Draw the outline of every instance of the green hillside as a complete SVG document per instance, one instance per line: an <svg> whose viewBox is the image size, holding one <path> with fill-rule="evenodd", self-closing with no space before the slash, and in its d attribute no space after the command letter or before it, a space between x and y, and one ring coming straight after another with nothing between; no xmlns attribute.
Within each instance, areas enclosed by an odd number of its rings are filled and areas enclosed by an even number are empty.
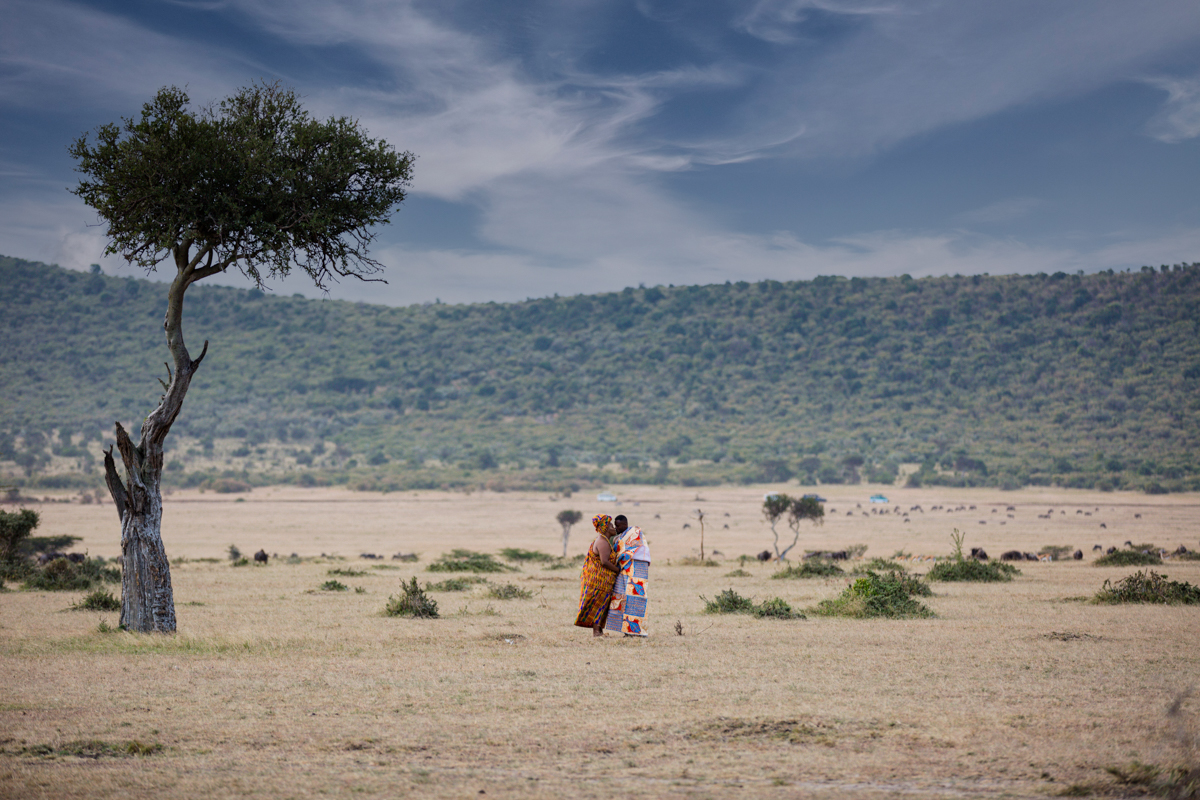
<svg viewBox="0 0 1200 800"><path fill-rule="evenodd" d="M817 280L629 289L616 293L501 303L393 308L196 285L188 293L184 330L194 353L207 337L211 345L169 441L167 483L231 487L277 481L378 487L469 486L558 488L620 481L706 483L794 478L806 484L903 478L905 463L912 482L1010 486L1048 483L1164 491L1200 488L1200 263L1118 274ZM160 283L83 273L0 257L0 477L5 484L98 487L97 455L117 419L134 428L157 401L167 353L161 328L166 288Z"/></svg>

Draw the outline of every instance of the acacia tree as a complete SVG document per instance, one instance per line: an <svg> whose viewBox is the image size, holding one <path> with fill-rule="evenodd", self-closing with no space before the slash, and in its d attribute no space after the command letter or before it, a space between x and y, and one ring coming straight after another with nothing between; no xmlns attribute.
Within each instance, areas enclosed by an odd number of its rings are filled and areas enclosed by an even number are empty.
<svg viewBox="0 0 1200 800"><path fill-rule="evenodd" d="M812 497L793 498L781 493L774 493L764 497L763 513L769 524L774 537L774 547L776 560L783 560L798 541L800 533L800 524L805 520L809 520L816 524L823 524L824 508L818 500ZM786 514L787 524L794 534L793 542L780 552L779 545L779 536L775 526Z"/></svg>
<svg viewBox="0 0 1200 800"><path fill-rule="evenodd" d="M268 281L301 269L322 290L340 277L371 279L383 266L366 255L377 225L386 224L410 182L414 156L367 136L356 121L347 118L313 119L302 107L295 93L276 84L260 84L242 89L219 104L194 111L184 91L167 86L134 118L96 128L94 145L85 133L68 148L84 178L72 191L98 212L107 226L107 254L119 255L150 273L168 259L176 271L168 292L164 328L171 361L159 404L142 422L137 443L117 420L116 445L124 465L125 479L119 477L110 445L104 457L106 481L121 520L123 565L121 625L131 630L169 632L177 628L170 575L161 535L163 443L180 410L191 380L207 353L208 341L193 360L182 337L185 291L196 282L235 268L261 288Z"/></svg>
<svg viewBox="0 0 1200 800"><path fill-rule="evenodd" d="M571 527L582 519L582 512L575 510L563 510L558 513L556 519L562 527L563 533L563 558L567 558L567 551L569 538Z"/></svg>

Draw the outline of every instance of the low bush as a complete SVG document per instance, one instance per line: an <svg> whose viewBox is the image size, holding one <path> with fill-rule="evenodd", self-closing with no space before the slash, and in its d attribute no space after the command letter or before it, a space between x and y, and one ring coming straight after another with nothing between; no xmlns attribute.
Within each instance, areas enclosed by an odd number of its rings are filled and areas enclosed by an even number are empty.
<svg viewBox="0 0 1200 800"><path fill-rule="evenodd" d="M1200 587L1194 586L1187 582L1169 581L1167 576L1152 571L1139 571L1114 584L1107 580L1093 600L1099 604L1137 603L1171 604L1200 604Z"/></svg>
<svg viewBox="0 0 1200 800"><path fill-rule="evenodd" d="M903 572L907 569L903 565L893 560L881 558L874 558L867 562L856 566L851 570L851 574L857 575L861 575L867 572L883 572L888 571Z"/></svg>
<svg viewBox="0 0 1200 800"><path fill-rule="evenodd" d="M1092 563L1096 566L1139 566L1162 565L1162 558L1155 552L1142 552L1141 550L1123 549L1102 556Z"/></svg>
<svg viewBox="0 0 1200 800"><path fill-rule="evenodd" d="M720 562L712 559L702 559L692 556L687 556L677 560L677 566L721 567Z"/></svg>
<svg viewBox="0 0 1200 800"><path fill-rule="evenodd" d="M506 559L511 561L526 562L552 562L558 559L553 556L540 551L525 550L520 548L502 548L500 551L501 556Z"/></svg>
<svg viewBox="0 0 1200 800"><path fill-rule="evenodd" d="M709 600L703 596L699 597L705 604L705 613L752 613L754 609L754 603L748 598L742 597L731 588L717 595L715 599Z"/></svg>
<svg viewBox="0 0 1200 800"><path fill-rule="evenodd" d="M80 602L70 607L74 610L107 611L121 611L121 600L110 593L107 589L100 588L94 590L85 596Z"/></svg>
<svg viewBox="0 0 1200 800"><path fill-rule="evenodd" d="M921 603L913 598L914 594L926 596L931 593L927 586L911 576L897 572L882 573L868 572L850 585L836 598L823 601L812 609L813 613L823 616L839 616L855 618L926 618L934 616L933 612Z"/></svg>
<svg viewBox="0 0 1200 800"><path fill-rule="evenodd" d="M753 575L745 570L739 568L728 573L724 577L750 577Z"/></svg>
<svg viewBox="0 0 1200 800"><path fill-rule="evenodd" d="M1062 560L1071 554L1076 549L1070 545L1063 546L1061 545L1048 545L1041 548L1038 552L1039 555L1050 555L1054 561Z"/></svg>
<svg viewBox="0 0 1200 800"><path fill-rule="evenodd" d="M487 583L487 579L479 577L470 576L462 577L450 578L437 583L426 583L425 588L426 591L459 592L468 590L476 585Z"/></svg>
<svg viewBox="0 0 1200 800"><path fill-rule="evenodd" d="M764 601L754 607L752 613L756 616L762 618L793 619L805 619L804 615L791 607L787 602L780 598L775 597Z"/></svg>
<svg viewBox="0 0 1200 800"><path fill-rule="evenodd" d="M336 568L334 569L327 570L327 575L333 576L356 577L364 576L370 574L364 570L357 570L350 568Z"/></svg>
<svg viewBox="0 0 1200 800"><path fill-rule="evenodd" d="M439 615L436 601L428 597L418 584L415 575L410 582L400 584L401 594L390 596L383 613L388 616L405 616L417 618L437 618Z"/></svg>
<svg viewBox="0 0 1200 800"><path fill-rule="evenodd" d="M108 582L119 582L121 578L120 570L114 567L106 566L106 562L101 558L89 559L76 563L64 558L58 558L41 567L30 565L24 578L24 588L28 590L43 591L87 591L98 585Z"/></svg>
<svg viewBox="0 0 1200 800"><path fill-rule="evenodd" d="M827 577L845 574L843 570L829 560L811 559L799 565L791 565L782 570L775 573L770 577L774 579L793 579Z"/></svg>
<svg viewBox="0 0 1200 800"><path fill-rule="evenodd" d="M331 579L323 583L319 588L323 591L348 591L348 586L335 579Z"/></svg>
<svg viewBox="0 0 1200 800"><path fill-rule="evenodd" d="M427 571L438 572L460 572L491 573L519 571L514 567L508 566L496 560L492 555L463 549L456 549L442 556L427 567Z"/></svg>
<svg viewBox="0 0 1200 800"><path fill-rule="evenodd" d="M1002 582L1011 581L1014 575L1021 573L1017 568L1009 564L997 561L980 561L973 559L954 560L938 562L928 572L927 579L933 581L956 582Z"/></svg>
<svg viewBox="0 0 1200 800"><path fill-rule="evenodd" d="M702 595L700 599L705 603L705 613L716 614L740 613L749 614L762 618L799 619L805 619L804 615L794 609L782 599L777 597L769 599L759 604L754 603L751 599L743 597L730 588L717 595L715 599L709 600Z"/></svg>
<svg viewBox="0 0 1200 800"><path fill-rule="evenodd" d="M504 600L517 599L530 599L534 594L530 591L512 584L505 584L503 585L493 585L488 588L487 596L496 599Z"/></svg>

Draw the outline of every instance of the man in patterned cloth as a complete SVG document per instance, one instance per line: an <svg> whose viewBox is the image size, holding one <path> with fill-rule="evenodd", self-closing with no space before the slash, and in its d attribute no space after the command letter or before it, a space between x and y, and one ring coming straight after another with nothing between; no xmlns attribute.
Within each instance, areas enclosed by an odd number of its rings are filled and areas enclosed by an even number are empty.
<svg viewBox="0 0 1200 800"><path fill-rule="evenodd" d="M647 598L646 587L650 562L650 554L645 537L640 528L629 526L627 518L619 514L614 520L616 535L612 538L613 552L616 557L618 573L604 630L623 633L628 636L646 637L645 619L647 611Z"/></svg>

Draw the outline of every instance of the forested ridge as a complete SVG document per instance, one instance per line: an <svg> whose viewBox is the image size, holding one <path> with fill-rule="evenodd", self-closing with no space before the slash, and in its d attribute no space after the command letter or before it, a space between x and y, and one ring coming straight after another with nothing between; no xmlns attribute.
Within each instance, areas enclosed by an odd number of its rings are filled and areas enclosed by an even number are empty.
<svg viewBox="0 0 1200 800"><path fill-rule="evenodd" d="M398 489L425 486L560 487L624 481L690 483L796 479L805 484L895 480L908 463L912 482L1016 487L1033 483L1156 491L1200 489L1200 263L1094 274L816 280L650 288L507 303L387 307L198 285L188 291L183 329L192 348L211 342L169 441L167 482L218 487L281 481ZM0 257L0 475L0 482L33 486L101 486L95 458L117 419L133 430L157 402L166 353L162 329L166 286Z"/></svg>

